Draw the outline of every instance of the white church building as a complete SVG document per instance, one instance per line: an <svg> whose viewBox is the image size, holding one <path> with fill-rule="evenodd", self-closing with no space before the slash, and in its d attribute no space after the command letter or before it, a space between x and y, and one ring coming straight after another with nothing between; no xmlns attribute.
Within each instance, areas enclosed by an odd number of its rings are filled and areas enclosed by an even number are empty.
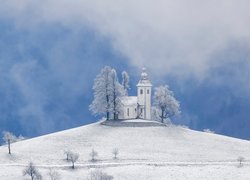
<svg viewBox="0 0 250 180"><path fill-rule="evenodd" d="M143 119L150 120L151 118L151 99L152 85L148 77L148 75L145 68L143 68L143 70L141 74L141 77L137 85L137 96L126 96L121 98L122 108L122 110L120 114L119 115L119 119Z"/></svg>

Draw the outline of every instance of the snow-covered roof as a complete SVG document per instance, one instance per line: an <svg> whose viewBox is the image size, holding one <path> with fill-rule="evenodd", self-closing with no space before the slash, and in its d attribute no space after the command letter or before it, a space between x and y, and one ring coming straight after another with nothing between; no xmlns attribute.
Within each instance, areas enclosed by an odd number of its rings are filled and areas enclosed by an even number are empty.
<svg viewBox="0 0 250 180"><path fill-rule="evenodd" d="M125 97L121 97L121 100L122 104L127 106L128 105L137 105L137 96L123 96Z"/></svg>

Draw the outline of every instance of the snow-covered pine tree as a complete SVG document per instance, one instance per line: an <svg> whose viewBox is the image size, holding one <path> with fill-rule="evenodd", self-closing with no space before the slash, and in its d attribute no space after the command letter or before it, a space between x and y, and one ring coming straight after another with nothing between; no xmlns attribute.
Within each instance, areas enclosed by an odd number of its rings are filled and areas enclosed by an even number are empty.
<svg viewBox="0 0 250 180"><path fill-rule="evenodd" d="M155 107L156 108L158 109L160 113L159 114L162 123L165 121L163 120L171 117L179 113L180 113L180 103L176 100L172 91L170 91L168 86L166 85L164 86L160 86L155 88L155 91L153 99L153 103Z"/></svg>
<svg viewBox="0 0 250 180"><path fill-rule="evenodd" d="M92 111L92 113L96 115L101 114L105 114L106 112L106 119L108 120L110 119L111 103L112 103L110 97L111 99L111 92L112 94L111 85L111 74L112 68L108 66L105 66L97 76L94 81L93 89L94 93L94 99L91 104L90 107L90 111Z"/></svg>
<svg viewBox="0 0 250 180"><path fill-rule="evenodd" d="M121 102L120 97L124 96L125 95L125 91L122 86L119 82L117 76L116 70L114 69L112 69L111 74L112 83L111 84L112 93L111 96L112 106L111 106L113 114L113 119L116 120L118 119L118 116L121 110Z"/></svg>
<svg viewBox="0 0 250 180"><path fill-rule="evenodd" d="M122 74L122 85L125 91L125 95L128 95L128 91L130 87L129 86L129 76L127 72L125 71L123 71Z"/></svg>

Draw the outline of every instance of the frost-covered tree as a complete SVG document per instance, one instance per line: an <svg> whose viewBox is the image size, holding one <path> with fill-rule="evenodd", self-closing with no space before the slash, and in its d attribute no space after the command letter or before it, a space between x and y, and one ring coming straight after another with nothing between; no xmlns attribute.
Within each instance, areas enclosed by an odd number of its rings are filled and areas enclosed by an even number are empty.
<svg viewBox="0 0 250 180"><path fill-rule="evenodd" d="M157 107L156 106L152 106L151 109L151 118L156 121L162 122L161 114L161 110ZM163 120L165 124L171 124L171 122L170 118L166 118Z"/></svg>
<svg viewBox="0 0 250 180"><path fill-rule="evenodd" d="M125 92L125 91L122 86L119 82L117 76L116 70L114 69L112 69L111 74L111 88L112 92L111 97L112 104L111 107L113 114L113 118L114 120L118 119L118 116L121 110L121 104L120 97L124 96Z"/></svg>
<svg viewBox="0 0 250 180"><path fill-rule="evenodd" d="M56 171L55 170L50 168L48 174L48 175L50 179L51 180L60 180L61 179L61 175Z"/></svg>
<svg viewBox="0 0 250 180"><path fill-rule="evenodd" d="M16 142L18 138L12 133L7 131L3 131L3 138L4 142L8 145L8 153L11 154L11 143L12 143Z"/></svg>
<svg viewBox="0 0 250 180"><path fill-rule="evenodd" d="M26 175L30 176L31 180L41 180L42 178L41 174L39 172L32 162L30 162L28 166L23 170L23 175L26 176Z"/></svg>
<svg viewBox="0 0 250 180"><path fill-rule="evenodd" d="M64 153L66 156L66 157L67 162L69 160L69 156L72 152L69 150L65 150Z"/></svg>
<svg viewBox="0 0 250 180"><path fill-rule="evenodd" d="M96 170L95 170L91 172L89 178L88 176L87 180L112 180L113 178L113 176L109 175L106 173L98 169Z"/></svg>
<svg viewBox="0 0 250 180"><path fill-rule="evenodd" d="M8 146L8 153L11 154L11 144L19 141L25 140L26 138L21 135L20 134L17 138L13 133L6 131L4 131L2 132L3 136L3 140Z"/></svg>
<svg viewBox="0 0 250 180"><path fill-rule="evenodd" d="M158 114L163 124L164 120L169 118L179 113L180 113L180 103L176 100L172 91L170 91L168 86L166 85L164 86L160 86L155 88L155 90L153 98L153 103L155 107L158 112L156 111L156 115L158 113Z"/></svg>
<svg viewBox="0 0 250 180"><path fill-rule="evenodd" d="M113 156L114 154L114 159L117 159L117 157L119 153L119 152L118 148L114 148L112 152Z"/></svg>
<svg viewBox="0 0 250 180"><path fill-rule="evenodd" d="M128 95L128 91L130 87L129 86L129 76L127 72L125 71L123 71L122 74L122 85L125 91L125 95Z"/></svg>
<svg viewBox="0 0 250 180"><path fill-rule="evenodd" d="M121 102L120 101L120 97L124 95L124 91L121 84L118 81L117 75L115 70L108 66L105 66L97 76L94 81L94 87L93 85L94 95L94 99L90 106L90 111L91 109L92 113L97 115L106 114L106 119L109 120L111 116L111 112L112 114L114 119L117 119L118 115L120 111L120 106Z"/></svg>
<svg viewBox="0 0 250 180"><path fill-rule="evenodd" d="M79 158L79 154L71 152L68 156L68 160L72 163L72 169L76 168L75 167L75 163Z"/></svg>
<svg viewBox="0 0 250 180"><path fill-rule="evenodd" d="M96 161L96 157L98 156L98 152L93 149L92 150L90 154L91 160L92 161Z"/></svg>
<svg viewBox="0 0 250 180"><path fill-rule="evenodd" d="M244 162L245 158L241 156L239 156L237 160L239 163L239 167L242 167L243 165L243 160Z"/></svg>
<svg viewBox="0 0 250 180"><path fill-rule="evenodd" d="M93 85L94 95L94 99L90 106L90 111L92 111L92 113L97 115L100 114L105 114L106 112L106 119L109 120L110 118L111 107L112 103L111 98L112 91L111 74L112 68L108 66L105 66L97 76L94 81L94 87Z"/></svg>

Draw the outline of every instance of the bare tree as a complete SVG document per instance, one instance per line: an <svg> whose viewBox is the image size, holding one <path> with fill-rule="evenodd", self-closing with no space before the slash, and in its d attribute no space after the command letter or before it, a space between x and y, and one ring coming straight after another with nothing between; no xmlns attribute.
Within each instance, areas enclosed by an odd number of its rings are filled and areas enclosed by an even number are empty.
<svg viewBox="0 0 250 180"><path fill-rule="evenodd" d="M119 153L119 152L118 148L114 148L112 152L113 156L114 154L114 159L117 159L117 157Z"/></svg>
<svg viewBox="0 0 250 180"><path fill-rule="evenodd" d="M98 154L93 148L90 154L91 158L91 161L96 161L96 156L97 158Z"/></svg>
<svg viewBox="0 0 250 180"><path fill-rule="evenodd" d="M50 180L60 180L61 178L60 174L56 171L50 168L48 174L48 175L50 178Z"/></svg>
<svg viewBox="0 0 250 180"><path fill-rule="evenodd" d="M68 156L68 160L72 163L72 169L76 168L75 167L75 163L79 158L79 154L71 152Z"/></svg>
<svg viewBox="0 0 250 180"><path fill-rule="evenodd" d="M30 176L31 180L41 180L42 178L41 174L39 172L32 162L30 162L27 167L23 170L23 175L26 176L26 175Z"/></svg>
<svg viewBox="0 0 250 180"><path fill-rule="evenodd" d="M239 156L237 160L239 163L239 167L242 167L243 165L243 160L244 162L245 158L241 156Z"/></svg>
<svg viewBox="0 0 250 180"><path fill-rule="evenodd" d="M109 175L106 173L100 170L95 170L91 172L89 178L86 179L89 180L112 180L113 178L113 176Z"/></svg>
<svg viewBox="0 0 250 180"><path fill-rule="evenodd" d="M66 160L69 161L69 156L72 152L69 150L65 150L64 153L66 156Z"/></svg>
<svg viewBox="0 0 250 180"><path fill-rule="evenodd" d="M4 140L7 145L8 143L8 153L11 154L11 143L16 142L17 141L17 137L12 133L7 131L3 131L3 140Z"/></svg>

